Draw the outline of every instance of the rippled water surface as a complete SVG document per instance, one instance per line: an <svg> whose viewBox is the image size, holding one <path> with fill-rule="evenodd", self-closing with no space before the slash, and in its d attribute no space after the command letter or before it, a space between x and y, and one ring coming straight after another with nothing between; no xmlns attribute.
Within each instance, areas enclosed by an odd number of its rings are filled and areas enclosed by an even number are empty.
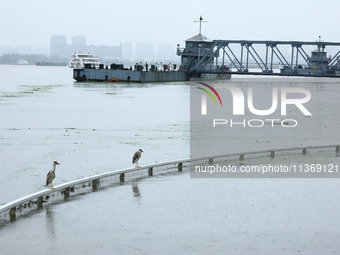
<svg viewBox="0 0 340 255"><path fill-rule="evenodd" d="M338 254L340 249L338 242L340 235L340 184L338 179L191 179L187 169L183 172L140 179L109 186L98 191L72 197L65 203L51 204L18 218L16 222L0 225L0 254L208 254ZM187 83L152 84L102 83L73 83L71 70L63 67L0 66L0 204L43 189L46 175L55 159L59 162L55 184L61 183L103 172L130 167L132 154L141 147L144 151L140 165L189 157L189 87ZM273 141L265 138L265 134L257 139L250 136L256 143L233 138L240 143L229 145L225 152L244 151L250 145L252 150L266 148L280 144L279 136ZM327 154L309 155L304 159L299 156L278 157L271 163L290 162L311 162L315 159L325 163L328 159L339 163L339 159ZM336 105L338 93L325 90L333 95L330 100ZM333 129L338 123L336 116L332 123L328 123ZM258 164L259 159L247 163ZM280 142L287 148L287 141Z"/></svg>
<svg viewBox="0 0 340 255"><path fill-rule="evenodd" d="M4 153L0 154L1 167L0 178L0 204L39 190L44 189L43 185L46 174L51 168L53 160L57 160L60 164L57 170L56 184L91 175L108 171L132 166L131 159L134 152L140 148L145 151L141 164L185 158L189 156L189 89L186 83L168 84L127 84L105 83L74 83L72 77L72 70L65 67L0 66L0 70L3 74L0 87L0 150Z"/></svg>

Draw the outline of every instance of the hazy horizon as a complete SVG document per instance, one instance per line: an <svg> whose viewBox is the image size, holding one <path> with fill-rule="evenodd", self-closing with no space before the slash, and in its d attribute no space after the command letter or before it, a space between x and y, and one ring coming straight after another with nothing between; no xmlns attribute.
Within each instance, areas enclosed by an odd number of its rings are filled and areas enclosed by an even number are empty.
<svg viewBox="0 0 340 255"><path fill-rule="evenodd" d="M3 11L0 20L3 25L0 37L0 46L7 47L27 46L36 47L50 47L50 37L54 35L64 35L70 44L71 37L79 35L87 38L87 43L95 45L118 45L125 42L137 43L142 42L179 44L183 45L184 41L192 36L197 34L199 25L193 21L198 19L201 14L206 23L202 24L202 33L211 39L281 40L315 41L321 36L323 41L340 41L340 36L337 32L337 13L340 6L340 2L333 0L325 0L322 5L315 1L302 0L298 1L288 0L284 2L274 2L270 0L244 0L228 2L213 0L208 2L202 1L182 1L174 0L169 2L152 0L146 1L134 1L114 2L107 0L91 1L75 0L71 1L61 0L57 1L36 0L32 2L21 0L8 1L0 0L0 5Z"/></svg>

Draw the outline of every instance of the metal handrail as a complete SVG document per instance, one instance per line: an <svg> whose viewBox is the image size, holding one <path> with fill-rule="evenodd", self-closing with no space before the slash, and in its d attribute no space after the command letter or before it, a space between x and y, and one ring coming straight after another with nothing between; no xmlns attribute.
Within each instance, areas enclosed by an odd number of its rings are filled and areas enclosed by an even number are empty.
<svg viewBox="0 0 340 255"><path fill-rule="evenodd" d="M94 182L104 178L120 175L124 178L124 174L129 173L135 172L143 170L152 170L153 168L179 164L178 165L178 170L181 171L182 169L183 163L193 162L207 160L210 162L214 159L221 158L225 158L239 156L243 160L245 155L253 155L266 153L270 153L271 158L275 156L275 152L293 151L298 150L302 150L302 153L306 153L307 150L316 149L335 148L338 155L340 150L340 145L323 145L321 146L314 146L296 147L290 148L270 149L255 151L250 151L234 153L227 154L213 155L201 157L170 161L147 165L139 168L129 168L118 170L108 172L91 176L76 180L61 184L56 186L52 189L47 189L33 193L10 202L0 206L0 215L9 211L10 213L11 220L15 220L15 213L17 207L29 202L37 200L56 192L68 190L77 185L78 185L90 182Z"/></svg>

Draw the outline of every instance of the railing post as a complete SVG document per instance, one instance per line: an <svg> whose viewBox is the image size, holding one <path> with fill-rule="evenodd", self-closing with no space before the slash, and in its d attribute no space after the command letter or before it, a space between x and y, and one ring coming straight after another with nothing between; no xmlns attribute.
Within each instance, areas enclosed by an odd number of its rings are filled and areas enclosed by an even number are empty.
<svg viewBox="0 0 340 255"><path fill-rule="evenodd" d="M148 176L153 176L153 169L151 166L148 170Z"/></svg>
<svg viewBox="0 0 340 255"><path fill-rule="evenodd" d="M93 180L92 183L92 191L96 191L98 188L99 180L97 179L95 180Z"/></svg>
<svg viewBox="0 0 340 255"><path fill-rule="evenodd" d="M12 208L11 208L9 212L10 220L11 221L15 221L16 219L16 207Z"/></svg>
<svg viewBox="0 0 340 255"><path fill-rule="evenodd" d="M42 209L43 207L43 197L39 197L37 200L37 207L38 209Z"/></svg>
<svg viewBox="0 0 340 255"><path fill-rule="evenodd" d="M209 158L209 164L213 164L213 158Z"/></svg>
<svg viewBox="0 0 340 255"><path fill-rule="evenodd" d="M125 174L124 173L120 174L120 175L119 179L120 177L120 182L124 182L125 180Z"/></svg>
<svg viewBox="0 0 340 255"><path fill-rule="evenodd" d="M65 188L67 189L63 190L64 198L64 200L67 200L69 197L69 188Z"/></svg>
<svg viewBox="0 0 340 255"><path fill-rule="evenodd" d="M303 148L302 153L304 155L306 155L307 151L307 149L305 148Z"/></svg>
<svg viewBox="0 0 340 255"><path fill-rule="evenodd" d="M270 157L273 158L275 157L275 151L270 151Z"/></svg>
<svg viewBox="0 0 340 255"><path fill-rule="evenodd" d="M244 154L240 154L239 159L241 161L245 160L244 159Z"/></svg>
<svg viewBox="0 0 340 255"><path fill-rule="evenodd" d="M178 171L182 171L183 169L183 163L182 162L178 164Z"/></svg>
<svg viewBox="0 0 340 255"><path fill-rule="evenodd" d="M335 149L336 155L336 157L339 157L340 150L340 146L336 146L336 151Z"/></svg>

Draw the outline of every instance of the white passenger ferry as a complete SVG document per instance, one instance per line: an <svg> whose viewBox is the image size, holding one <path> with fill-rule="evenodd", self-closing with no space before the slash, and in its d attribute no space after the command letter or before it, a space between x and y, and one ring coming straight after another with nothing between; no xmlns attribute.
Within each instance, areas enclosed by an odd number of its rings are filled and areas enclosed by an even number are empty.
<svg viewBox="0 0 340 255"><path fill-rule="evenodd" d="M98 57L94 57L92 54L88 53L89 54L79 53L74 53L72 56L70 61L69 62L69 67L71 68L75 68L80 69L84 68L85 64L89 64L93 65L98 68L100 63Z"/></svg>

